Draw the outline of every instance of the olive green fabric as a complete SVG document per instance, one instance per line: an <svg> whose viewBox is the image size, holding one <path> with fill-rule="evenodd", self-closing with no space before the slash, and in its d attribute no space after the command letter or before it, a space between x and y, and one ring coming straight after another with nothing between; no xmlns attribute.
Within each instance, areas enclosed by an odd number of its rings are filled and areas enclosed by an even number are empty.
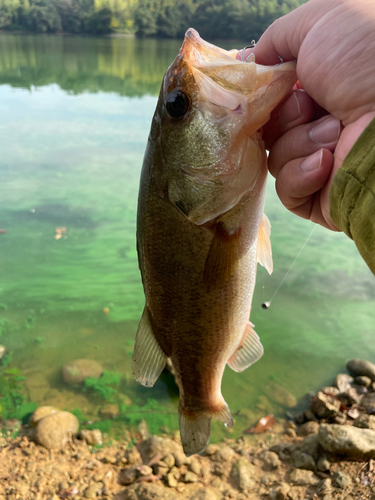
<svg viewBox="0 0 375 500"><path fill-rule="evenodd" d="M354 241L360 253L375 275L375 118L372 121L362 133L346 157L341 167L336 174L330 192L330 211L333 222Z"/></svg>

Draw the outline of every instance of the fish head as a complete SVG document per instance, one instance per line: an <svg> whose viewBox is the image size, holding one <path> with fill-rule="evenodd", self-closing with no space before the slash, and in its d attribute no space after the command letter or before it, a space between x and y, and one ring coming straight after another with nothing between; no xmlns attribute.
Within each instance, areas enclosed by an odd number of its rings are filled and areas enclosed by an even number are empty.
<svg viewBox="0 0 375 500"><path fill-rule="evenodd" d="M271 113L291 89L296 80L295 63L289 62L270 67L259 65L252 60L245 62L236 59L237 50L227 51L205 42L193 28L186 32L183 44L176 58L165 74L150 136L153 152L156 156L153 169L161 193L193 223L201 225L213 220L236 205L248 190L253 189L262 171L266 170L266 157L262 139L261 127L268 121Z"/></svg>

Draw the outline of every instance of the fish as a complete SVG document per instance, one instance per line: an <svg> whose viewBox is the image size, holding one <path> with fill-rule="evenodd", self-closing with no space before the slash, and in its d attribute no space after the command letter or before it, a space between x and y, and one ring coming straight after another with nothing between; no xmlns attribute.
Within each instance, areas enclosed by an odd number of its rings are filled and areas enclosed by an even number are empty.
<svg viewBox="0 0 375 500"><path fill-rule="evenodd" d="M137 330L132 365L135 381L146 387L152 387L165 367L168 357L173 367L180 392L178 411L181 442L186 455L203 453L209 441L212 417L229 426L234 425L231 412L221 393L221 382L226 365L239 373L262 357L263 346L249 319L258 262L271 273L273 268L270 241L270 224L263 211L267 171L267 157L262 138L262 127L269 119L271 112L289 93L296 81L295 62L287 62L271 67L257 65L252 55L245 62L236 59L237 51L226 51L205 41L191 27L186 33L181 49L164 76L147 144L140 180L137 219L137 251L145 297L145 307Z"/></svg>

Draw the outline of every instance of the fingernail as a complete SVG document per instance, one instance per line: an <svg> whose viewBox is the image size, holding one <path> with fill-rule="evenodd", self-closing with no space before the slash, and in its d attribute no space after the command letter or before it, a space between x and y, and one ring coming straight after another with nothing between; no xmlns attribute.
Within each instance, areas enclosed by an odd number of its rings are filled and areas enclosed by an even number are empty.
<svg viewBox="0 0 375 500"><path fill-rule="evenodd" d="M323 150L320 150L309 156L303 161L301 165L301 169L305 172L310 172L319 168L320 168L321 163L322 159L322 154Z"/></svg>
<svg viewBox="0 0 375 500"><path fill-rule="evenodd" d="M296 93L293 93L279 111L278 115L280 120L285 123L289 123L294 121L300 117L301 113L300 106Z"/></svg>
<svg viewBox="0 0 375 500"><path fill-rule="evenodd" d="M329 144L337 141L339 137L340 133L340 121L333 117L331 117L316 125L310 132L310 137L315 143L320 144Z"/></svg>

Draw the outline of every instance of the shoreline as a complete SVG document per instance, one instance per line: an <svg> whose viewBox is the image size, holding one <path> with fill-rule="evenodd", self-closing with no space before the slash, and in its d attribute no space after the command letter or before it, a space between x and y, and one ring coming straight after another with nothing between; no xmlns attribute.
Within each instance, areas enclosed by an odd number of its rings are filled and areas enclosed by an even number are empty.
<svg viewBox="0 0 375 500"><path fill-rule="evenodd" d="M119 442L110 440L97 429L78 432L78 421L73 414L50 407L40 407L33 414L28 425L21 427L17 437L17 422L7 421L0 439L0 498L10 500L106 498L116 500L176 499L200 500L259 499L282 500L352 500L356 498L372 500L375 496L375 387L375 364L361 360L351 360L347 365L349 373L339 373L330 387L324 387L313 396L309 407L289 420L276 422L271 430L257 434L247 434L237 439L226 439L219 444L210 444L203 456L194 455L188 458L184 455L178 436L150 436L145 424L140 424L138 432Z"/></svg>

